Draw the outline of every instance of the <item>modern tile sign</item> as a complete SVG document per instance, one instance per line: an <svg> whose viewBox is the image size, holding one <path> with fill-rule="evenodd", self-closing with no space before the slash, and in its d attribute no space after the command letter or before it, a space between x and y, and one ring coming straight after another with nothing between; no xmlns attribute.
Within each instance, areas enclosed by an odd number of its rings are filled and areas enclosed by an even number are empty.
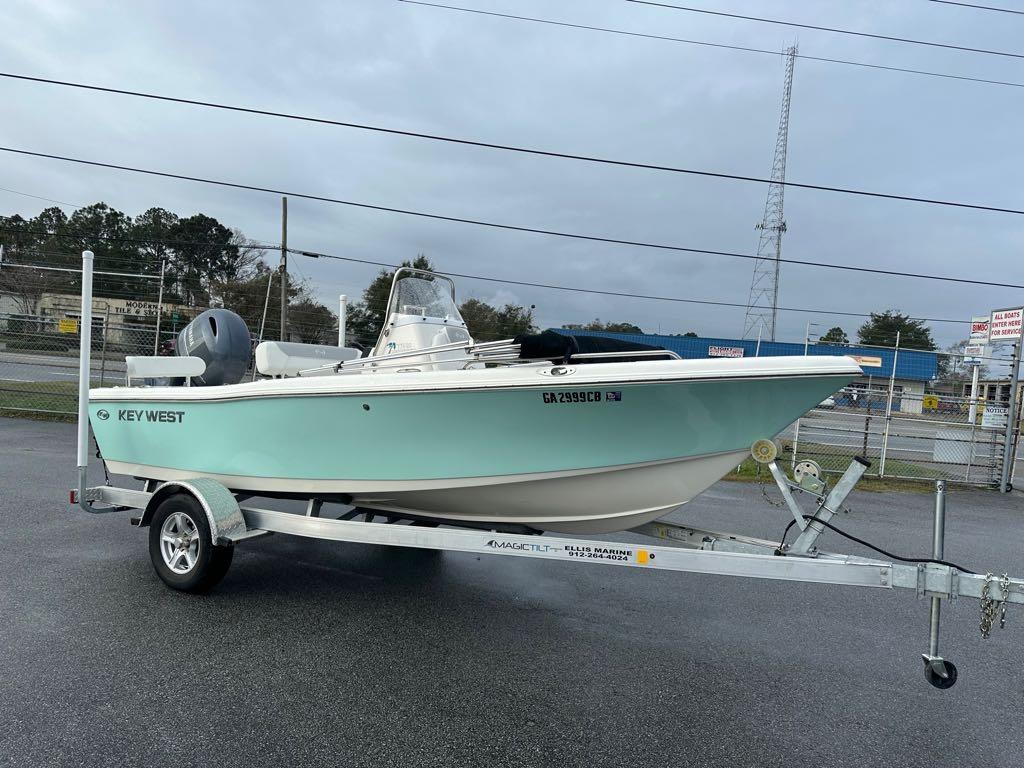
<svg viewBox="0 0 1024 769"><path fill-rule="evenodd" d="M717 357L740 358L744 357L744 348L740 347L709 346L708 351L708 357Z"/></svg>
<svg viewBox="0 0 1024 769"><path fill-rule="evenodd" d="M990 336L991 341L1014 340L1021 338L1022 328L1022 321L1024 321L1024 308L995 310L991 313Z"/></svg>

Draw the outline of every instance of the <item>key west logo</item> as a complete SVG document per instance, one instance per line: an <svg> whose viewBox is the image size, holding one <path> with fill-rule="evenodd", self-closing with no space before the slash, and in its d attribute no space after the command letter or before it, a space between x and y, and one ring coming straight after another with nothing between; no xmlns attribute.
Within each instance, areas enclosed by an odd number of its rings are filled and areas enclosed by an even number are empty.
<svg viewBox="0 0 1024 769"><path fill-rule="evenodd" d="M118 409L118 420L125 422L145 422L168 423L179 423L183 422L184 411L157 410L140 410Z"/></svg>

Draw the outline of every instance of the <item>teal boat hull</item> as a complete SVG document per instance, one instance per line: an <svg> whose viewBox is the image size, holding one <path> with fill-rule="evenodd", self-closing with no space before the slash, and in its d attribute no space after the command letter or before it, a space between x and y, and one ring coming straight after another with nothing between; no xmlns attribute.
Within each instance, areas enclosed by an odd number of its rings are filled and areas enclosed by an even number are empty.
<svg viewBox="0 0 1024 769"><path fill-rule="evenodd" d="M384 511L476 522L513 522L545 530L577 532L616 531L657 517L700 493L743 459L755 439L771 437L853 378L848 375L822 375L613 383L399 392L333 392L310 394L219 397L224 388L206 388L211 398L175 397L166 388L158 398L143 388L94 390L88 410L97 442L110 471L159 480L212 477L233 490L259 494L343 495L355 504Z"/></svg>

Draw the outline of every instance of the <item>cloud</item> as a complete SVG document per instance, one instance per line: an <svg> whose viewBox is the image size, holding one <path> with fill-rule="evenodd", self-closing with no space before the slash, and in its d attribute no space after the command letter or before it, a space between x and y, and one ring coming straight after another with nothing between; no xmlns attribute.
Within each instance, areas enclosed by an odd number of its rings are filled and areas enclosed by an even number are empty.
<svg viewBox="0 0 1024 769"><path fill-rule="evenodd" d="M565 29L372 0L304 4L302 14L250 2L112 3L17 3L0 6L0 26L19 31L0 52L0 69L541 148L764 176L771 170L782 84L781 58ZM509 224L749 253L755 250L766 190L758 185L556 160L1 80L5 145ZM1024 206L1014 171L1024 159L1018 136L1022 107L1004 89L800 60L796 68L787 174L791 180ZM441 269L551 284L745 303L753 264L746 260L607 245L489 229L292 199L289 212L290 245L392 263L426 252ZM996 277L1020 273L1021 218L790 189L783 256L928 273ZM280 234L278 197L5 155L5 187L82 204L102 199L134 215L156 204L186 214L201 210L261 241L274 242ZM917 316L961 318L1019 301L1020 292L783 265L779 304L823 309L822 314L781 313L778 338L800 340L807 320L853 332L860 321L828 313L899 308ZM515 296L551 325L600 317L632 321L647 329L732 336L743 329L743 309L609 297L461 280L463 296ZM794 38L786 29L615 2L476 1L473 7L779 50ZM961 8L823 0L787 13L816 23L859 28L1008 49L1018 45L1011 28ZM803 53L1007 78L997 59L803 31L799 40ZM340 290L354 295L378 270L374 266L294 258L330 307ZM4 212L36 213L40 202L0 192ZM933 327L942 345L965 336L963 328L942 324ZM737 13L756 11L754 0L735 0Z"/></svg>

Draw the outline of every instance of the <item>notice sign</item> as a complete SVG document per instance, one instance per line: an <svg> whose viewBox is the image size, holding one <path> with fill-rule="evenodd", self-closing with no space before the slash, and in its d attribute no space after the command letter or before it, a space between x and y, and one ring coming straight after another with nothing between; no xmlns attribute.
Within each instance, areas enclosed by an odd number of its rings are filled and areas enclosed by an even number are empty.
<svg viewBox="0 0 1024 769"><path fill-rule="evenodd" d="M972 344L983 344L989 340L989 332L990 316L973 316L971 323L970 339Z"/></svg>
<svg viewBox="0 0 1024 769"><path fill-rule="evenodd" d="M850 355L861 367L876 367L880 368L882 365L882 361L881 357L869 356Z"/></svg>
<svg viewBox="0 0 1024 769"><path fill-rule="evenodd" d="M991 313L990 329L990 340L995 341L1020 339L1022 331L1022 321L1024 321L1024 308L995 310Z"/></svg>
<svg viewBox="0 0 1024 769"><path fill-rule="evenodd" d="M744 348L740 347L708 346L708 357L744 358Z"/></svg>
<svg viewBox="0 0 1024 769"><path fill-rule="evenodd" d="M999 428L1006 428L1008 417L1008 406L992 405L986 405L984 408L981 425L982 427Z"/></svg>
<svg viewBox="0 0 1024 769"><path fill-rule="evenodd" d="M58 320L58 333L76 334L78 331L78 319L63 318Z"/></svg>

